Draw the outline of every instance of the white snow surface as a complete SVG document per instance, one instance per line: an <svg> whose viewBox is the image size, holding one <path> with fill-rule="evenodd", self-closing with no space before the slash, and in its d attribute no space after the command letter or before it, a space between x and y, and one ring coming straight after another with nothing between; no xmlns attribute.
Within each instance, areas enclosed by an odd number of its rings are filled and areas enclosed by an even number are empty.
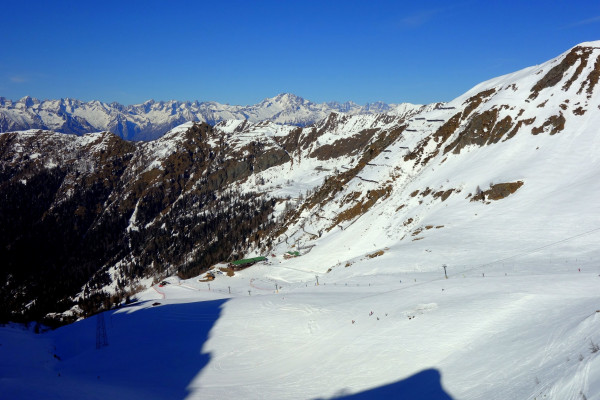
<svg viewBox="0 0 600 400"><path fill-rule="evenodd" d="M485 82L444 106L426 110L410 121L404 135L365 167L333 201L319 208L318 216L308 210L267 256L269 260L226 277L215 265L213 282L203 282L204 275L184 281L172 276L166 285L154 285L138 296L138 303L103 313L109 345L96 349L97 316L39 335L12 326L0 328L0 393L8 398L82 399L214 399L233 398L256 399L577 399L600 400L600 201L600 119L598 89L590 96L576 93L582 82L575 80L568 92L544 89L536 100L526 103L531 87L565 54L547 63ZM422 167L403 157L458 111L467 99L491 87L497 91L478 107L477 113L507 104L515 106L500 109L498 120L510 115L514 121L537 117L533 125L523 125L513 138L483 147L467 146L457 153L438 154ZM275 196L295 195L318 185L326 177L316 168L343 168L344 159L327 166L307 157L287 166L252 176L247 186L263 180ZM392 190L364 214L328 230L332 220L348 206L339 201L349 193L388 187ZM468 196L495 183L524 181L516 192L498 201L471 202ZM555 134L530 132L561 110L565 118L565 129ZM287 128L269 124L246 130L267 140L285 133ZM429 187L434 191L455 190L446 200L412 193ZM233 134L242 121L221 123L217 128ZM599 42L592 42L591 62L600 56ZM302 256L286 260L284 253L298 249ZM579 104L587 110L582 116L571 111ZM350 126L360 117L347 117L342 126ZM319 138L325 142L336 140L331 132ZM423 153L432 155L436 145L429 143ZM566 98L571 100L566 109L559 108ZM595 65L589 62L582 76Z"/></svg>
<svg viewBox="0 0 600 400"><path fill-rule="evenodd" d="M395 248L387 250L382 257L354 259L353 266L337 268L329 274L320 274L318 287L314 276L321 258L308 255L285 261L280 254L269 259L268 265L258 265L230 277L219 275L211 284L192 279L184 282L173 279L164 287L156 286L141 295L140 303L104 313L108 346L96 350L97 316L38 336L12 327L0 328L0 385L4 398L87 399L169 399L276 398L280 399L347 398L388 398L517 399L541 398L576 399L583 393L591 400L600 398L600 352L592 353L591 344L600 342L598 302L599 268L588 265L577 271L578 262L562 260L524 272L515 264L487 268L483 278L479 270L461 271L449 264L449 279L444 279L441 268L426 273L403 263L405 249Z"/></svg>

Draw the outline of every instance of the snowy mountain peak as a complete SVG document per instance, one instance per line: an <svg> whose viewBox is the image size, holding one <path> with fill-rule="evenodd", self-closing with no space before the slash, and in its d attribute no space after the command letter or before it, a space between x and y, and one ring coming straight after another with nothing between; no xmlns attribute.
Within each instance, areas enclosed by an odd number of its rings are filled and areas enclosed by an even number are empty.
<svg viewBox="0 0 600 400"><path fill-rule="evenodd" d="M595 40L597 41L592 41L582 42L572 47L571 49L579 47L586 48L600 48L600 40Z"/></svg>
<svg viewBox="0 0 600 400"><path fill-rule="evenodd" d="M283 93L271 98L267 98L260 103L258 103L266 108L277 108L283 110L297 110L301 107L310 107L313 103L303 98L290 93Z"/></svg>
<svg viewBox="0 0 600 400"><path fill-rule="evenodd" d="M555 93L555 89L567 95L571 104L577 103L573 98L581 98L586 102L592 97L600 77L600 40L591 42L585 42L575 46L558 56L539 65L526 68L522 70L482 82L452 102L454 105L459 100L463 101L482 92L489 90L494 90L496 96L511 98L516 102L521 100L529 102L537 101L538 97L551 100L543 93L547 93L551 98Z"/></svg>
<svg viewBox="0 0 600 400"><path fill-rule="evenodd" d="M37 104L39 104L39 100L36 99L29 96L24 96L24 97L20 99L17 103L18 105L26 108L31 107L32 107Z"/></svg>
<svg viewBox="0 0 600 400"><path fill-rule="evenodd" d="M291 93L282 93L272 98L268 99L266 99L283 104L291 104L304 103L308 101L299 96L295 95Z"/></svg>

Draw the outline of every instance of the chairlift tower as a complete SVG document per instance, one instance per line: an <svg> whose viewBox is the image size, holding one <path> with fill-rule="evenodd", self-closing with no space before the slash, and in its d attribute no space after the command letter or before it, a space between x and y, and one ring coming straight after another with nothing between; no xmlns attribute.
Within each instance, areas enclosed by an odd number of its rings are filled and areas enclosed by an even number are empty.
<svg viewBox="0 0 600 400"><path fill-rule="evenodd" d="M96 350L109 345L108 344L107 336L104 317L104 313L100 312L102 313L97 314L97 318L96 341Z"/></svg>

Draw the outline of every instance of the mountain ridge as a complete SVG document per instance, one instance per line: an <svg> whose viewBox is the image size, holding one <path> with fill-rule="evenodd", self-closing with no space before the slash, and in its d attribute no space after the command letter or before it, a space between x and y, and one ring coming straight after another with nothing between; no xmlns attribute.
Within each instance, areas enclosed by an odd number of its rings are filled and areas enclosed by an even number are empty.
<svg viewBox="0 0 600 400"><path fill-rule="evenodd" d="M326 117L329 113L334 112L352 115L384 112L404 116L417 112L427 106L404 103L397 104L369 103L364 106L351 102L339 103L335 102L323 103L315 103L289 93L283 93L274 97L265 99L257 104L246 106L223 104L212 101L203 102L193 101L162 101L148 100L140 104L124 105L115 102L106 103L95 100L88 102L68 98L57 100L40 100L27 96L15 102L0 96L0 127L3 132L32 129L42 129L78 135L100 131L110 131L127 140L155 140L170 129L188 121L205 122L213 125L224 120L233 119L246 119L250 122L270 121L299 126L306 126Z"/></svg>
<svg viewBox="0 0 600 400"><path fill-rule="evenodd" d="M34 312L73 319L116 304L137 288L174 274L189 278L205 272L214 263L251 255L310 248L311 254L340 260L310 267L318 273L327 273L381 248L408 249L403 262L417 266L445 264L444 253L457 257L454 263L469 266L478 250L465 248L459 257L455 248L435 241L442 237L462 237L469 243L481 243L487 258L501 259L507 255L484 240L487 232L502 231L505 222L521 234L502 238L516 248L541 246L541 238L551 243L573 232L574 226L587 226L600 216L596 203L599 141L593 127L600 123L600 100L597 83L600 72L600 46L577 46L545 63L483 82L450 102L425 108L413 115L331 113L312 125L300 127L268 121L250 122L247 118L223 121L213 125L189 122L150 142L129 142L109 132L78 136L36 130L0 134L1 244L1 255L13 272L6 272L3 303L14 313ZM36 287L46 295L56 290L56 277L41 276L49 281L27 281L36 275L22 271L30 258L41 271L66 269L73 276L68 290L59 297L55 309L31 306L39 297ZM539 232L537 227L558 219L565 229ZM40 259L32 246L42 243L49 254ZM575 204L579 215L560 206L564 203ZM55 249L84 249L64 254ZM70 234L68 242L60 242L64 231Z"/></svg>

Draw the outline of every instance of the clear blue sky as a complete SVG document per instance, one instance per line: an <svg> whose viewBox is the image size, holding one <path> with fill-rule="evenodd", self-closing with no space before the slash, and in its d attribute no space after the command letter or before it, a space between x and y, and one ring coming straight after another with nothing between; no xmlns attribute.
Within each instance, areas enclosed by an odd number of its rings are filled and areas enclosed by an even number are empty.
<svg viewBox="0 0 600 400"><path fill-rule="evenodd" d="M352 100L361 104L375 101L425 103L451 100L481 81L546 61L580 42L600 39L600 1L512 1L352 1L285 1L104 1L100 2L27 0L5 2L2 8L0 42L0 96L15 100L27 95L42 99L65 98L134 104L148 100L210 100L233 104L252 104L282 92L290 92L316 102Z"/></svg>

